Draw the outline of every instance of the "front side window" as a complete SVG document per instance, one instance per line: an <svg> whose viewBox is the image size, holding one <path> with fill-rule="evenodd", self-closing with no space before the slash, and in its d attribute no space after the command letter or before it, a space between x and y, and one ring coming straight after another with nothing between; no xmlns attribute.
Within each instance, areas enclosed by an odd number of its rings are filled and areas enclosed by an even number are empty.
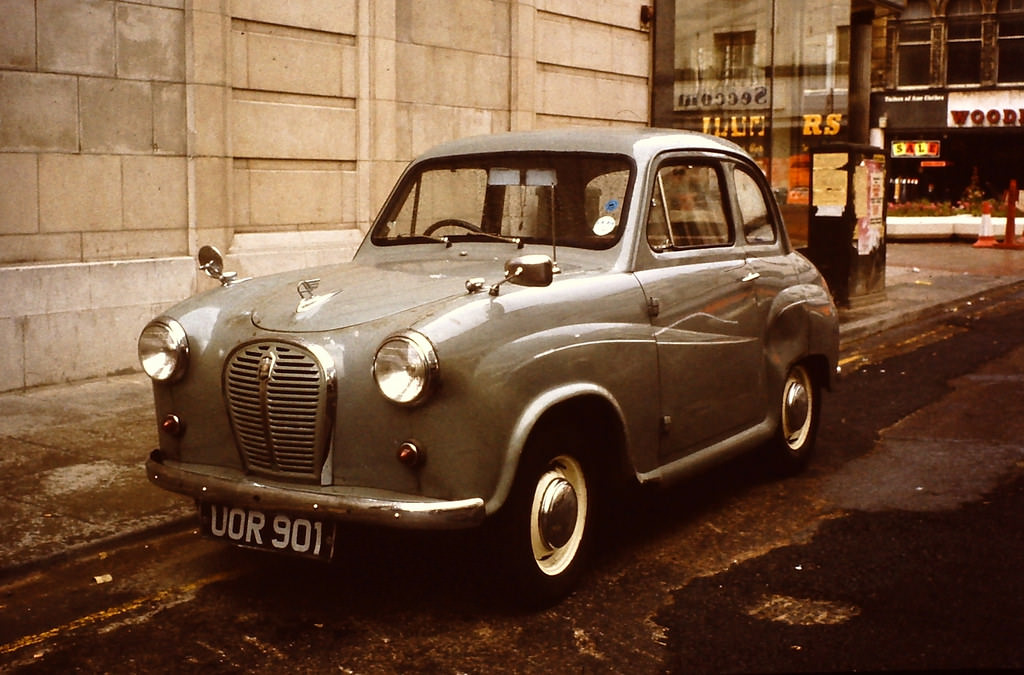
<svg viewBox="0 0 1024 675"><path fill-rule="evenodd" d="M621 234L633 165L627 157L568 153L507 153L502 155L453 158L432 161L407 174L373 230L371 241L379 246L410 243L465 241L503 241L601 249L613 246Z"/></svg>
<svg viewBox="0 0 1024 675"><path fill-rule="evenodd" d="M712 164L671 163L663 166L658 170L648 213L647 232L648 241L653 251L660 252L697 247L720 246L732 244L734 238L725 213L719 170Z"/></svg>

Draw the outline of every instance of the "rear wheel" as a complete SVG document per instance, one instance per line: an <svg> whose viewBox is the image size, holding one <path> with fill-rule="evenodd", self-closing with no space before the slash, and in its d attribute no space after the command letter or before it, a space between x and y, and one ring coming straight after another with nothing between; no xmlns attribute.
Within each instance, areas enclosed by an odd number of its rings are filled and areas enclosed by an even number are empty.
<svg viewBox="0 0 1024 675"><path fill-rule="evenodd" d="M779 426L773 446L774 459L781 470L792 472L802 469L808 461L815 444L820 414L820 387L806 364L798 363L791 367L784 381L779 402Z"/></svg>
<svg viewBox="0 0 1024 675"><path fill-rule="evenodd" d="M513 491L499 517L494 552L501 556L499 563L507 572L507 589L520 604L543 605L566 595L574 588L584 567L591 547L595 493L593 467L580 453L548 438L534 445L525 456Z"/></svg>

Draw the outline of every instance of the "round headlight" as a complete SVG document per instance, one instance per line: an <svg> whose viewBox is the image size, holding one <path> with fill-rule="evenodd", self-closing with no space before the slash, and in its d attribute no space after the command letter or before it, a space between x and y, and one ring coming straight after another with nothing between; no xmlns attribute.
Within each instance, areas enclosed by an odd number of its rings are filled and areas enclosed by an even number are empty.
<svg viewBox="0 0 1024 675"><path fill-rule="evenodd" d="M423 336L418 333L408 332L388 338L379 348L373 361L373 375L380 390L385 397L398 404L413 404L421 402L426 396L437 376L438 364L436 354L430 342Z"/></svg>
<svg viewBox="0 0 1024 675"><path fill-rule="evenodd" d="M149 323L143 330L139 338L138 351L140 362L144 371L153 379L159 381L168 381L181 376L185 370L188 353L188 343L186 333L180 324L172 319L162 318Z"/></svg>

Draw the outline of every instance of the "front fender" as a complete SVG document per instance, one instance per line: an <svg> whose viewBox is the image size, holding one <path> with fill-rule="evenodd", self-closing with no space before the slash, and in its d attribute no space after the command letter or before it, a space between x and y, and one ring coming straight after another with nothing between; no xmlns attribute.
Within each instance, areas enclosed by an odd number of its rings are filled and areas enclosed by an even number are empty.
<svg viewBox="0 0 1024 675"><path fill-rule="evenodd" d="M626 428L624 413L612 394L605 388L591 382L576 382L564 384L542 392L525 407L513 425L503 463L494 492L486 503L486 512L490 514L495 512L504 504L510 493L515 480L520 460L532 432L538 422L546 413L562 403L585 396L595 396L601 398L614 410L621 428Z"/></svg>
<svg viewBox="0 0 1024 675"><path fill-rule="evenodd" d="M600 400L605 410L614 410L626 438L630 461L640 470L650 470L657 462L658 401L657 352L643 294L631 274L595 280L560 278L547 288L525 288L472 303L465 311L433 317L416 328L435 342L440 360L442 385L436 400L427 404L439 419L460 420L458 428L447 429L451 442L464 448L467 460L473 455L472 474L476 494L484 497L489 514L499 508L508 495L519 459L535 425L547 412L573 398Z"/></svg>

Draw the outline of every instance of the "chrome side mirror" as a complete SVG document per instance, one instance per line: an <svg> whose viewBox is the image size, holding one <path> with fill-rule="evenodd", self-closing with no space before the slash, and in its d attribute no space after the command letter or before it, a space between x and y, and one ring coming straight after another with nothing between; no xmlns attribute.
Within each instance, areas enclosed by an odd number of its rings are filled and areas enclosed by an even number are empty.
<svg viewBox="0 0 1024 675"><path fill-rule="evenodd" d="M205 245L200 248L197 255L198 268L208 276L218 281L224 286L230 285L236 281L237 272L224 272L223 268L224 262L223 255L215 246Z"/></svg>
<svg viewBox="0 0 1024 675"><path fill-rule="evenodd" d="M501 281L490 286L487 293L492 296L498 296L500 292L500 286L505 283L510 282L517 285L532 287L545 287L552 283L554 274L561 272L551 257L543 254L532 254L509 259L505 264L505 278ZM468 293L472 294L483 290L486 284L484 278L473 278L467 280L465 284Z"/></svg>
<svg viewBox="0 0 1024 675"><path fill-rule="evenodd" d="M507 282L522 286L541 287L551 285L556 268L554 262L549 256L541 254L533 254L513 258L505 262L505 279L489 287L489 294L493 296L499 295L501 285ZM479 289L483 284L471 286L475 279L467 283L467 288L472 292Z"/></svg>

